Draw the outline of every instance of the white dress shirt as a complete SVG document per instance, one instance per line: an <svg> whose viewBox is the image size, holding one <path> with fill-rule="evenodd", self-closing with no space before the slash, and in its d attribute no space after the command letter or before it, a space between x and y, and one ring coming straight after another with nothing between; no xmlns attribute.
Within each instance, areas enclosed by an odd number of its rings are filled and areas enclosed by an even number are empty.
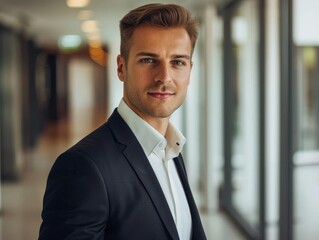
<svg viewBox="0 0 319 240"><path fill-rule="evenodd" d="M186 141L185 137L170 123L169 124L164 138L158 131L132 111L122 99L118 108L118 112L133 132L141 145L154 171L162 189L176 225L180 240L191 240L192 225L191 216L188 204L173 158L177 157Z"/></svg>

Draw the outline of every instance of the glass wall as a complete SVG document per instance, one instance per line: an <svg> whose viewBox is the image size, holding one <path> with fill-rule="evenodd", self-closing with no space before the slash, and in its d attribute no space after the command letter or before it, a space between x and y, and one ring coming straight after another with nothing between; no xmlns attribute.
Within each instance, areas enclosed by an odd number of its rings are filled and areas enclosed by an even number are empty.
<svg viewBox="0 0 319 240"><path fill-rule="evenodd" d="M319 217L319 211L317 206L319 201L319 193L318 189L319 177L319 45L318 22L319 2L316 0L286 0L282 8L282 12L288 16L282 28L292 29L280 37L288 42L282 42L282 48L287 51L282 51L282 58L286 60L287 66L284 64L281 65L285 83L281 91L283 96L288 96L282 110L285 111L284 107L288 109L286 123L282 123L282 127L287 126L287 131L280 140L283 142L291 142L282 150L284 158L280 159L287 164L281 166L281 193L284 192L287 196L281 195L281 210L288 206L285 211L281 211L281 216L280 237L288 240L308 240L317 239L319 235L319 230L317 224ZM286 8L290 12L285 12ZM284 47L288 44L288 48Z"/></svg>
<svg viewBox="0 0 319 240"><path fill-rule="evenodd" d="M0 151L1 159L1 174L2 178L15 179L20 176L22 165L21 121L21 109L20 105L21 99L20 83L21 77L21 55L20 40L16 33L4 27L0 26L0 94L1 98L0 105L1 112L0 119L0 133L1 153Z"/></svg>
<svg viewBox="0 0 319 240"><path fill-rule="evenodd" d="M319 18L318 14L319 10L319 2L315 0L293 0L293 18L293 41L296 54L296 58L294 63L296 67L292 69L293 73L296 77L294 90L295 128L295 136L293 158L294 169L293 176L294 186L293 184L294 210L294 228L293 235L295 240L310 240L318 238L319 234L319 230L317 223L319 220L319 208L317 207L319 200L319 193L318 188L319 184L319 34L317 30Z"/></svg>
<svg viewBox="0 0 319 240"><path fill-rule="evenodd" d="M224 34L225 38L224 45L224 107L225 115L224 136L225 176L221 199L223 208L231 215L250 239L263 239L264 231L264 207L261 200L263 200L265 190L263 184L264 180L263 143L263 130L264 108L263 104L264 90L261 86L262 82L262 62L263 56L260 51L262 47L261 38L261 17L260 7L261 1L251 0L242 0L233 2L223 11L224 19Z"/></svg>
<svg viewBox="0 0 319 240"><path fill-rule="evenodd" d="M259 72L258 55L258 27L257 2L252 0L247 0L242 2L235 11L231 23L232 47L233 63L231 88L232 100L232 141L231 158L233 169L232 181L233 187L232 191L233 199L233 205L248 222L253 226L257 227L259 219L258 199L259 175L259 106L258 90L259 80L258 74Z"/></svg>
<svg viewBox="0 0 319 240"><path fill-rule="evenodd" d="M296 134L297 138L296 140L297 150L301 152L311 154L316 152L319 148L319 76L319 46L296 46L297 55L296 56L297 63L296 74L297 77L296 82L296 118L298 127ZM319 163L318 155L317 157L317 161L312 160L295 160L296 165L301 164Z"/></svg>

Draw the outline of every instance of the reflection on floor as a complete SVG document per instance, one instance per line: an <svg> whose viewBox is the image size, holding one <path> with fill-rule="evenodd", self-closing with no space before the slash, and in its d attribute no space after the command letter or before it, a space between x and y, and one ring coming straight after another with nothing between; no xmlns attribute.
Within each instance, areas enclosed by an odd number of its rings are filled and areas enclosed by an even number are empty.
<svg viewBox="0 0 319 240"><path fill-rule="evenodd" d="M94 127L86 130L82 129L78 132L67 130L70 129L66 123L61 123L58 125L53 125L48 126L43 135L39 140L37 146L32 152L27 154L26 158L27 162L24 173L20 180L16 182L6 183L2 183L2 205L3 211L0 217L0 239L5 240L34 240L38 238L38 233L41 220L40 216L42 205L42 200L48 173L58 154L63 151L74 143L80 138L90 132ZM224 216L216 212L217 213L202 214L202 219L208 240L245 240Z"/></svg>

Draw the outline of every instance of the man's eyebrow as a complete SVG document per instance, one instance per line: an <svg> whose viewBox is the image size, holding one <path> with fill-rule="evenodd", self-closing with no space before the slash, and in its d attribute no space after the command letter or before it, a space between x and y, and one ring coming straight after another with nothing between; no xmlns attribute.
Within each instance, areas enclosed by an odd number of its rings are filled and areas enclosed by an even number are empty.
<svg viewBox="0 0 319 240"><path fill-rule="evenodd" d="M159 55L154 53L148 52L140 52L136 54L137 57L144 56L152 57L157 58L159 57Z"/></svg>
<svg viewBox="0 0 319 240"><path fill-rule="evenodd" d="M159 56L158 54L150 52L140 52L135 55L138 57L144 56L158 58ZM170 56L172 57L170 58L174 59L178 58L178 59L182 58L187 59L191 59L190 55L184 54L174 54Z"/></svg>
<svg viewBox="0 0 319 240"><path fill-rule="evenodd" d="M178 58L191 59L191 57L189 55L185 54L186 55L182 54L175 54L171 56L171 57L175 59Z"/></svg>

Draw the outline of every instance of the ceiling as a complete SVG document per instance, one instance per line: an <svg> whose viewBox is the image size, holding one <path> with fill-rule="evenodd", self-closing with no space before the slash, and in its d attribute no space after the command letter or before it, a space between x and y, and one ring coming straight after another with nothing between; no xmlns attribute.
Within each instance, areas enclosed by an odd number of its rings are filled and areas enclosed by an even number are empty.
<svg viewBox="0 0 319 240"><path fill-rule="evenodd" d="M48 46L52 46L56 45L58 38L63 35L70 34L80 35L83 39L87 38L85 34L81 29L82 20L78 20L77 16L80 10L89 10L93 11L91 19L98 21L102 40L104 43L112 42L117 35L118 38L118 23L122 16L132 9L140 5L153 2L148 0L91 0L89 5L84 8L69 8L66 4L66 0L0 0L0 22L5 22L23 29L29 35L40 45ZM191 9L197 8L211 2L218 4L227 0L175 0L171 1L160 1L166 3L176 3L187 7Z"/></svg>

